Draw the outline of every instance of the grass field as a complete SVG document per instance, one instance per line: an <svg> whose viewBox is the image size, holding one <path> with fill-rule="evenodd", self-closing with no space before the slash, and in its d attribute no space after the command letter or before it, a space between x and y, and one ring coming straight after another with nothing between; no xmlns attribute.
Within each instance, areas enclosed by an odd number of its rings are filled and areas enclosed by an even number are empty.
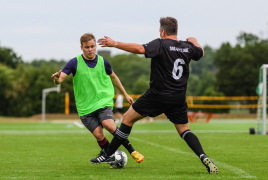
<svg viewBox="0 0 268 180"><path fill-rule="evenodd" d="M107 179L188 179L268 179L268 150L268 136L258 135L249 135L249 128L257 126L255 121L218 121L212 121L208 124L200 123L190 124L191 129L199 138L205 151L217 165L219 170L219 174L213 175L209 174L198 158L176 132L174 126L167 121L157 121L152 124L135 124L129 139L136 150L140 152L145 156L145 160L140 164L136 163L128 153L128 164L122 169L110 169L110 166L106 164L96 165L90 163L89 160L97 155L100 150L93 136L84 128L80 128L71 122L21 123L0 123L0 179ZM106 133L108 139L111 140L112 136ZM121 150L127 151L121 147Z"/></svg>

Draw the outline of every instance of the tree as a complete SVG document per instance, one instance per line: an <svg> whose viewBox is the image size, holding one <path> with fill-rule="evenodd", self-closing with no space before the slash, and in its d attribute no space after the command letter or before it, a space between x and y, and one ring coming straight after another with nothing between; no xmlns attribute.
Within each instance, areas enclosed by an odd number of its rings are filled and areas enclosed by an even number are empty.
<svg viewBox="0 0 268 180"><path fill-rule="evenodd" d="M16 69L17 64L21 63L22 61L21 57L17 56L15 52L11 49L10 48L0 47L0 63L8 66L14 69L15 67Z"/></svg>
<svg viewBox="0 0 268 180"><path fill-rule="evenodd" d="M241 32L239 36L237 38L238 43L243 45L248 44L255 44L259 41L259 37L255 35L246 33L245 32Z"/></svg>
<svg viewBox="0 0 268 180"><path fill-rule="evenodd" d="M145 93L148 88L149 90L149 80L145 79L147 78L143 76L141 76L134 82L133 87L133 93L136 94L141 94Z"/></svg>
<svg viewBox="0 0 268 180"><path fill-rule="evenodd" d="M214 61L214 57L216 52L215 50L208 46L205 46L204 48L205 56L203 57L198 61L196 61L192 60L190 63L191 74L194 74L198 76L199 77L201 77L202 73L202 71L207 71L213 73L211 74L215 74L216 70L216 68L213 61Z"/></svg>
<svg viewBox="0 0 268 180"><path fill-rule="evenodd" d="M268 57L268 45L265 40L260 40L256 35L243 33L242 35L238 36L239 43L244 42L244 47L239 44L233 47L228 43L224 43L221 47L216 53L215 57L214 62L216 66L219 70L216 76L217 79L216 84L217 88L227 96L253 96L257 95L255 91L258 84L259 69L261 65L267 63ZM255 112L255 109L251 109L251 112Z"/></svg>
<svg viewBox="0 0 268 180"><path fill-rule="evenodd" d="M0 100L0 115L2 116L6 115L6 114L9 110L9 106L8 97L9 99L12 95L13 97L13 92L11 92L13 86L14 76L14 72L12 68L5 66L7 65L0 64Z"/></svg>
<svg viewBox="0 0 268 180"><path fill-rule="evenodd" d="M151 63L150 59L147 59L143 57L141 57L135 54L131 54L125 55L127 54L121 54L123 55L119 55L112 57L105 57L110 63L112 68L115 73L119 78L124 87L129 94L134 93L133 90L134 85L137 80L142 76L143 79L149 83L150 71L150 63Z"/></svg>

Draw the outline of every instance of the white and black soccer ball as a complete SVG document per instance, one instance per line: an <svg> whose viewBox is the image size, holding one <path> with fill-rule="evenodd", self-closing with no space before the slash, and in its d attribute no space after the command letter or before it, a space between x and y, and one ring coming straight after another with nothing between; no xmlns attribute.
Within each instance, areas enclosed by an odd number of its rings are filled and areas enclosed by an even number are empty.
<svg viewBox="0 0 268 180"><path fill-rule="evenodd" d="M110 164L112 165L111 166L116 169L120 169L122 168L127 164L128 158L125 152L120 150L117 150L115 153L115 162Z"/></svg>

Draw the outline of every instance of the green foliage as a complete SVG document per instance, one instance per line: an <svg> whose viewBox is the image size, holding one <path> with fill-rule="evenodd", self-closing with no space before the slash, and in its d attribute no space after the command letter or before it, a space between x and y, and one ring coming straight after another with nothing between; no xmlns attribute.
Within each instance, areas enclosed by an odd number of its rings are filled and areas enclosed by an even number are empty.
<svg viewBox="0 0 268 180"><path fill-rule="evenodd" d="M147 59L134 54L130 54L126 55L127 54L121 54L123 55L119 55L112 57L104 57L109 61L114 72L119 78L124 87L129 94L131 94L137 92L143 92L149 87L150 67L150 59ZM134 90L134 86L135 84L135 88L141 88L137 86L141 86L138 84L143 84L146 86L139 90L137 89ZM138 82L135 81L140 81Z"/></svg>
<svg viewBox="0 0 268 180"><path fill-rule="evenodd" d="M207 89L214 89L214 85L216 81L216 79L214 75L213 76L213 72L209 71L203 70L200 76L198 76L194 74L190 74L187 87L187 95L190 96L204 96Z"/></svg>
<svg viewBox="0 0 268 180"><path fill-rule="evenodd" d="M1 64L0 65L0 85L0 115L6 115L7 110L8 112L8 108L9 102L8 103L7 99L13 96L12 91L13 87L12 89L13 84L14 76L13 70L5 65Z"/></svg>
<svg viewBox="0 0 268 180"><path fill-rule="evenodd" d="M0 109L0 115L11 116L28 116L41 113L42 97L42 89L49 88L55 86L50 76L58 70L58 68L49 66L44 64L37 68L30 65L28 66L19 65L15 70L3 65L0 65L0 82L1 82L0 101L1 108ZM64 93L57 94L56 92L51 92L47 97L47 108L46 112L51 113L64 113L65 104L64 103ZM69 84L73 84L71 78L67 78L66 82L62 83L62 88L70 92L70 99L74 102L73 91ZM70 106L74 109L76 108L72 106L75 104L71 102ZM70 111L75 113L76 111Z"/></svg>
<svg viewBox="0 0 268 180"><path fill-rule="evenodd" d="M202 75L202 71L206 71L213 72L214 75L216 71L216 68L213 61L214 61L214 57L216 52L215 50L208 46L206 46L204 47L205 55L206 56L202 57L199 61L194 61L193 59L190 63L191 74L194 74L200 77Z"/></svg>
<svg viewBox="0 0 268 180"><path fill-rule="evenodd" d="M190 63L190 74L187 87L187 96L204 96L207 89L214 89L215 84L216 80L215 75L217 71L217 69L214 64L214 58L216 51L210 47L208 46L204 46L205 56L203 57L198 61L193 61L193 59Z"/></svg>
<svg viewBox="0 0 268 180"><path fill-rule="evenodd" d="M259 37L255 35L246 33L245 32L241 32L239 36L237 38L239 44L255 44L259 41Z"/></svg>
<svg viewBox="0 0 268 180"><path fill-rule="evenodd" d="M216 79L212 72L203 70L200 79L197 75L191 74L193 75L190 75L187 92L187 96L223 96L225 95L221 92L215 90L215 86L214 85L216 81ZM201 111L205 112L222 113L228 112L228 109L188 109L191 111ZM196 101L193 103L198 104L225 104L229 102L220 101L218 101L212 100L214 101L203 100L205 101L201 100L200 101Z"/></svg>
<svg viewBox="0 0 268 180"><path fill-rule="evenodd" d="M244 43L244 47L239 44L233 47L228 43L223 44L220 49L216 53L214 62L216 66L219 70L216 76L217 80L216 85L219 89L223 93L228 96L256 96L256 88L258 84L259 73L259 69L262 64L267 64L268 54L268 47L267 40L260 40L256 35L243 33L238 37L238 41ZM251 109L251 112L256 112L256 109Z"/></svg>
<svg viewBox="0 0 268 180"><path fill-rule="evenodd" d="M137 81L134 82L133 87L133 93L136 94L141 94L145 93L148 88L149 90L149 82L150 81L146 80L145 76L140 76Z"/></svg>
<svg viewBox="0 0 268 180"><path fill-rule="evenodd" d="M15 52L11 49L10 48L0 47L0 63L8 66L12 68L16 68L17 64L21 63L22 61L21 57L17 56Z"/></svg>
<svg viewBox="0 0 268 180"><path fill-rule="evenodd" d="M49 61L47 61L42 59L40 60L34 60L30 63L25 63L26 66L32 65L34 67L41 67L42 65L51 66L55 66L59 69L62 69L66 64L67 63L63 60L58 61L53 59Z"/></svg>
<svg viewBox="0 0 268 180"><path fill-rule="evenodd" d="M253 37L253 43L246 43L243 47L239 44L233 47L228 43L223 44L220 49L216 53L214 62L219 71L216 76L217 80L216 85L219 89L223 93L228 96L255 96L256 94L255 90L258 84L259 69L261 65L267 63L268 51L268 45L261 41L255 41L254 35L248 34L243 36L245 42L249 41L246 37Z"/></svg>

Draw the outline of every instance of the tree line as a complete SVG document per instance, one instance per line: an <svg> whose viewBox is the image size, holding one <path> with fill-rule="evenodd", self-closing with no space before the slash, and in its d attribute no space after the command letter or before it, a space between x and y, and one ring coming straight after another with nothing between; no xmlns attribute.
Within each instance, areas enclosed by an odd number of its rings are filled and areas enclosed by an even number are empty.
<svg viewBox="0 0 268 180"><path fill-rule="evenodd" d="M187 96L256 96L255 90L258 84L259 69L261 65L268 63L268 39L263 39L253 34L244 33L240 33L237 39L237 43L234 47L229 43L223 43L219 49L214 49L208 46L204 46L205 56L198 62L192 61L190 64L190 75L187 88ZM56 72L63 68L68 61L60 60L34 60L31 62L24 62L12 49L4 47L0 47L0 116L29 116L41 113L42 97L42 89L49 88L55 86L50 75ZM110 63L114 72L119 78L129 94L142 94L149 88L150 66L150 59L147 59L143 56L132 54L122 54L111 57L109 56L105 57ZM65 107L65 92L68 91L70 95L70 113L78 112L76 110L73 89L72 75L69 75L65 81L61 84L62 93L52 92L47 96L46 112L51 113L64 113ZM205 103L216 103L210 101Z"/></svg>

